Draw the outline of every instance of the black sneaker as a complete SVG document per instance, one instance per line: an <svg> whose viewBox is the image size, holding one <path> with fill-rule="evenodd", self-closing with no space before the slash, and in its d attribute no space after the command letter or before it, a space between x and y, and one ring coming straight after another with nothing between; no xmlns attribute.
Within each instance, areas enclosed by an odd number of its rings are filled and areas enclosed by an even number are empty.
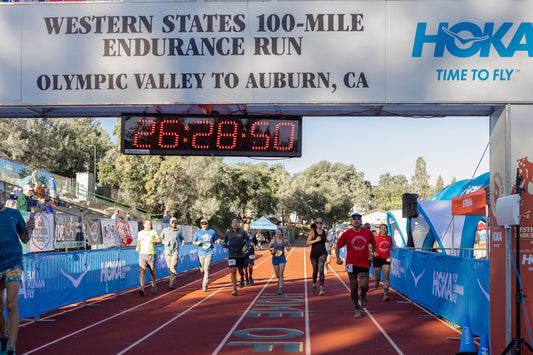
<svg viewBox="0 0 533 355"><path fill-rule="evenodd" d="M9 338L8 338L7 334L3 336L1 336L0 341L1 345L0 352L4 352L6 351Z"/></svg>
<svg viewBox="0 0 533 355"><path fill-rule="evenodd" d="M7 355L15 355L15 348L11 347L8 347L7 350Z"/></svg>
<svg viewBox="0 0 533 355"><path fill-rule="evenodd" d="M244 288L245 285L244 280L241 279L240 284L240 288Z"/></svg>
<svg viewBox="0 0 533 355"><path fill-rule="evenodd" d="M140 296L145 296L145 294L144 289L139 289L138 292Z"/></svg>
<svg viewBox="0 0 533 355"><path fill-rule="evenodd" d="M368 304L368 300L367 299L366 294L361 294L361 304L362 308L366 308Z"/></svg>
<svg viewBox="0 0 533 355"><path fill-rule="evenodd" d="M252 277L250 277L250 285L254 285L254 281Z"/></svg>

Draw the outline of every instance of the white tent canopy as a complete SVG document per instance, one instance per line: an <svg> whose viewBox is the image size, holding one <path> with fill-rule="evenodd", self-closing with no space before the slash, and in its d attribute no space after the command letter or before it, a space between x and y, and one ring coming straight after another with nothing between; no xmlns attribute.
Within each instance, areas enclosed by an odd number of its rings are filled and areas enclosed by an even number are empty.
<svg viewBox="0 0 533 355"><path fill-rule="evenodd" d="M279 227L275 224L269 221L266 217L262 216L262 217L255 221L250 224L250 228L256 230L261 230L274 231Z"/></svg>

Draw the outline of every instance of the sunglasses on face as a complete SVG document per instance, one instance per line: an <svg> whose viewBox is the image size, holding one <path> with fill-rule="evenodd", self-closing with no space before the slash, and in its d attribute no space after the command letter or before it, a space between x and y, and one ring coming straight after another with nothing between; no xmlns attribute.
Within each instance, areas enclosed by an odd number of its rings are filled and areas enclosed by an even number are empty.
<svg viewBox="0 0 533 355"><path fill-rule="evenodd" d="M361 220L361 217L357 216L352 217L353 220Z"/></svg>
<svg viewBox="0 0 533 355"><path fill-rule="evenodd" d="M323 222L316 222L316 224L323 224Z"/></svg>
<svg viewBox="0 0 533 355"><path fill-rule="evenodd" d="M202 221L201 225L207 225L207 223L203 222Z"/></svg>

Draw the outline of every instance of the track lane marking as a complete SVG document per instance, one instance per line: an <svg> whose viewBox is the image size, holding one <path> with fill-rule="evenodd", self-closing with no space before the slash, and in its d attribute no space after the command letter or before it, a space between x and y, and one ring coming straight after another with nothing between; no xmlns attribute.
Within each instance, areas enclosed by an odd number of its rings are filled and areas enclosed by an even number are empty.
<svg viewBox="0 0 533 355"><path fill-rule="evenodd" d="M395 343L392 339L387 333L367 310L367 309L361 307L372 321L375 325L399 354L404 355L404 354ZM348 291L351 292L351 290L344 281L332 267L331 269L335 274L336 276L341 282Z"/></svg>
<svg viewBox="0 0 533 355"><path fill-rule="evenodd" d="M25 354L31 354L35 352L43 349L49 346L71 337L89 329L113 319L155 301L161 298L165 297L193 284L201 281L201 279L197 279L172 291L165 293L150 300L132 307L114 315L101 320L90 325L56 339L24 353ZM270 256L256 266L259 266L272 258ZM229 269L225 268L212 274L213 275L217 274L224 271L226 271ZM219 291L228 285L226 284L213 293L213 294ZM204 298L209 298L212 294L209 295ZM82 308L79 307L75 309Z"/></svg>

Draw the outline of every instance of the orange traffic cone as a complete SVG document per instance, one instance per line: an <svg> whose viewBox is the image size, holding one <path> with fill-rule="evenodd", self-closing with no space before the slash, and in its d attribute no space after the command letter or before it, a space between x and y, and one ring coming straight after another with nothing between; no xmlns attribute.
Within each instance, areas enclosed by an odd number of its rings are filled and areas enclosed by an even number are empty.
<svg viewBox="0 0 533 355"><path fill-rule="evenodd" d="M456 353L456 355L477 355L473 336L469 316L464 314L464 318L461 337L460 348L459 352Z"/></svg>

